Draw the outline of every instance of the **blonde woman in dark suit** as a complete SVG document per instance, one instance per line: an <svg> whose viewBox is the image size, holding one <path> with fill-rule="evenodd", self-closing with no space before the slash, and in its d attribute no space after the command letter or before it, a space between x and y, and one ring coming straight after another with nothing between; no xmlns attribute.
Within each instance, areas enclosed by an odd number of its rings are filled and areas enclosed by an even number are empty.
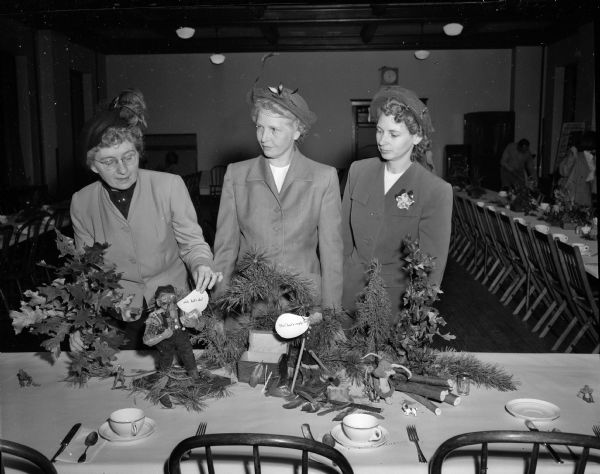
<svg viewBox="0 0 600 474"><path fill-rule="evenodd" d="M427 108L412 91L396 86L382 88L375 96L370 107L370 116L377 121L377 144L381 156L354 162L350 168L342 204L344 248L344 279L343 306L351 315L355 310L356 297L366 286L366 272L372 259L377 259L382 268L382 276L392 303L392 312L398 312L406 286L401 255L403 238L418 239L421 249L435 258L435 268L429 276L431 282L440 286L447 258L451 228L452 196L451 186L421 165L429 148L430 135L433 130Z"/></svg>

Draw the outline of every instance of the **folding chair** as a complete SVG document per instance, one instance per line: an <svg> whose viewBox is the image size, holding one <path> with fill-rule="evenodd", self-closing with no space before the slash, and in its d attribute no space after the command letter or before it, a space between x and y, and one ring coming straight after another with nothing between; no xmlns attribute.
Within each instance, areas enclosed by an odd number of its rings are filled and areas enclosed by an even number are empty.
<svg viewBox="0 0 600 474"><path fill-rule="evenodd" d="M536 309L539 304L543 302L546 306L546 310L549 314L557 306L557 302L553 298L549 291L543 269L538 264L537 252L532 238L531 229L525 222L514 221L514 226L519 243L523 252L524 260L527 270L526 280L527 282L525 294L514 310L513 315L518 315L523 307L526 311L522 320L527 321ZM530 298L537 294L535 300L530 305Z"/></svg>
<svg viewBox="0 0 600 474"><path fill-rule="evenodd" d="M578 247L556 240L558 259L564 275L570 295L568 302L573 313L578 316L581 326L580 330L569 344L568 351L570 351L581 338L584 334L588 334L596 345L593 352L598 354L600 347L600 342L597 328L599 324L598 293L594 294L589 282L586 270Z"/></svg>
<svg viewBox="0 0 600 474"><path fill-rule="evenodd" d="M552 350L557 350L560 345L577 323L577 318L573 313L568 305L568 301L570 297L568 286L565 279L565 274L558 260L556 245L554 238L550 234L541 232L534 228L531 232L537 253L538 265L545 279L548 290L552 297L557 303L557 308L550 318L550 312L548 311L540 318L532 330L536 332L543 327L539 335L540 337L544 337L555 323L563 312L567 315L566 321L567 325L552 348Z"/></svg>
<svg viewBox="0 0 600 474"><path fill-rule="evenodd" d="M523 284L528 283L528 274L529 270L526 262L527 258L524 253L517 235L513 219L505 213L500 212L497 216L500 233L503 243L504 248L507 253L509 263L509 267L503 278L498 283L498 289L504 283L505 279L512 276L512 279L508 285L500 298L500 302L506 306L512 299L515 294L522 288Z"/></svg>
<svg viewBox="0 0 600 474"><path fill-rule="evenodd" d="M459 449L468 446L481 445L479 457L479 462L468 464L473 465L473 472L484 474L488 472L488 461L498 453L498 458L515 457L525 458L527 463L527 474L535 474L539 459L540 444L546 443L556 445L561 445L581 447L582 451L577 460L575 468L575 474L584 474L590 460L590 450L600 450L600 438L593 436L560 432L536 431L482 431L461 434L448 439L439 446L430 461L429 468L429 474L441 474L444 461L452 453L453 457L461 455ZM490 451L489 445L503 443L502 449ZM473 450L463 450L462 455L472 457ZM522 444L532 444L531 452L523 449ZM506 468L502 467L493 472L507 473ZM593 456L592 460L598 467L598 456ZM517 445L514 450L507 449L511 443ZM518 474L523 472L522 466L519 466Z"/></svg>
<svg viewBox="0 0 600 474"><path fill-rule="evenodd" d="M210 195L220 195L227 166L223 165L218 165L213 167L210 171Z"/></svg>
<svg viewBox="0 0 600 474"><path fill-rule="evenodd" d="M284 435L248 433L226 433L195 436L182 440L172 451L167 462L167 474L180 474L180 465L182 456L189 451L200 447L204 448L208 474L215 474L214 463L214 454L212 448L216 446L251 446L255 474L261 474L261 447L270 447L301 451L301 473L308 474L309 453L313 453L332 461L341 474L353 474L353 470L344 455L334 448L323 443L305 438ZM268 455L269 461L277 459L278 461L290 463L299 462L293 458L277 456L270 450ZM241 457L244 462L248 456L240 455L237 449L234 454L235 458Z"/></svg>

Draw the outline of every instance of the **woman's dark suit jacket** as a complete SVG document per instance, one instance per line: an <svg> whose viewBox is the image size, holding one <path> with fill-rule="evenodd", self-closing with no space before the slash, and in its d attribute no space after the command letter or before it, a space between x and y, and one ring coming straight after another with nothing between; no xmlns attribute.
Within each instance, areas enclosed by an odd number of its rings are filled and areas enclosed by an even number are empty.
<svg viewBox="0 0 600 474"><path fill-rule="evenodd" d="M451 185L414 162L384 196L384 162L377 157L353 162L350 168L342 206L342 224L344 243L344 282L343 305L346 310L354 312L356 295L366 286L366 271L372 259L376 258L382 267L382 276L391 299L393 312L398 311L406 285L402 269L403 263L400 259L401 241L407 236L418 240L423 251L436 258L435 268L430 275L431 282L440 285L446 264L450 238L452 205L453 201ZM395 197L402 191L413 191L415 202L407 209L399 209Z"/></svg>
<svg viewBox="0 0 600 474"><path fill-rule="evenodd" d="M214 249L216 269L223 272L224 279L217 287L217 294L221 293L228 285L238 258L253 249L263 252L269 262L308 278L314 282L318 302L324 308L341 307L343 255L343 245L341 233L341 204L339 184L335 168L308 159L296 149L280 192L278 192L267 159L262 156L229 165L224 178L218 217Z"/></svg>

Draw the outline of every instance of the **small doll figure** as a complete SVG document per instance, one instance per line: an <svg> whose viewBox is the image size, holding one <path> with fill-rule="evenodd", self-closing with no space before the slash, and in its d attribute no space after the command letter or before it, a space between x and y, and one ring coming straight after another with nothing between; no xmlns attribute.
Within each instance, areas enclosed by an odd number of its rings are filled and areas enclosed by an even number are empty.
<svg viewBox="0 0 600 474"><path fill-rule="evenodd" d="M17 379L18 377L20 387L35 386L39 386L39 384L34 383L32 378L27 372L20 368L17 374Z"/></svg>
<svg viewBox="0 0 600 474"><path fill-rule="evenodd" d="M117 369L113 383L112 389L123 388L127 387L126 386L126 381L125 376L124 369L121 365L117 365Z"/></svg>
<svg viewBox="0 0 600 474"><path fill-rule="evenodd" d="M588 385L585 385L584 387L580 389L579 394L578 392L577 397L582 398L585 402L590 403L594 403L594 399L592 395L593 391Z"/></svg>
<svg viewBox="0 0 600 474"><path fill-rule="evenodd" d="M155 294L156 310L150 313L145 323L146 327L142 341L149 346L156 346L159 353L158 370L167 370L172 364L175 354L179 357L188 375L194 379L198 378L198 371L190 339L185 327L199 327L200 323L197 313L182 313L176 304L177 298L173 285L158 286Z"/></svg>

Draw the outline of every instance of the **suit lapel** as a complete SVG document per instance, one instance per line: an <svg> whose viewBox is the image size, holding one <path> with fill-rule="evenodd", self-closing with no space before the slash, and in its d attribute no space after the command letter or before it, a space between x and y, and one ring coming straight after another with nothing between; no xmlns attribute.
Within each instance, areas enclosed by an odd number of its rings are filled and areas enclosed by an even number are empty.
<svg viewBox="0 0 600 474"><path fill-rule="evenodd" d="M353 193L353 197L366 204L368 202L369 209L376 210L382 212L384 208L385 195L384 194L384 168L385 164L381 161L374 161L372 166L368 167L362 174L359 179Z"/></svg>
<svg viewBox="0 0 600 474"><path fill-rule="evenodd" d="M283 196L294 181L312 181L313 179L308 167L308 160L296 147L292 158L289 169L283 182L280 195Z"/></svg>
<svg viewBox="0 0 600 474"><path fill-rule="evenodd" d="M271 171L267 160L262 154L253 164L247 176L246 182L257 181L263 182L267 188L272 193L276 200L280 203L278 191Z"/></svg>

